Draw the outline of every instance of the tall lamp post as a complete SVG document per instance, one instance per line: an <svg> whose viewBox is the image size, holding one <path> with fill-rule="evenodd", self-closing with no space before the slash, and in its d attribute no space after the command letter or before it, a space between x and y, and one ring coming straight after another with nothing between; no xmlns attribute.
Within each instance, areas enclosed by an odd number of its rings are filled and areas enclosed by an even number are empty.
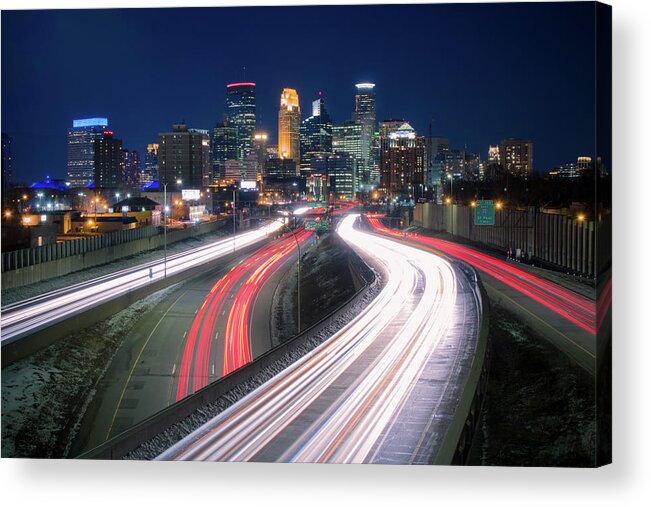
<svg viewBox="0 0 651 507"><path fill-rule="evenodd" d="M167 214L168 210L167 201L167 191L166 191L168 183L166 180L163 184L164 188L164 278L166 278L167 270L166 272L167 249L166 239L167 233ZM183 180L177 179L176 182L177 185L181 185Z"/></svg>
<svg viewBox="0 0 651 507"><path fill-rule="evenodd" d="M233 193L232 209L233 219L233 253L235 253L236 247L235 239L236 231L236 191L234 188Z"/></svg>
<svg viewBox="0 0 651 507"><path fill-rule="evenodd" d="M451 218L451 234L454 235L454 223L455 219L454 214L454 205L453 184L453 174L448 174L447 176L450 181L450 187L451 203L450 207L451 213L450 212Z"/></svg>
<svg viewBox="0 0 651 507"><path fill-rule="evenodd" d="M301 265L301 255L300 244L297 238L295 233L281 218L275 218L259 217L263 220L281 221L282 225L291 233L295 241L297 247L298 255L297 292L297 334L300 334L301 326L301 300L300 293Z"/></svg>

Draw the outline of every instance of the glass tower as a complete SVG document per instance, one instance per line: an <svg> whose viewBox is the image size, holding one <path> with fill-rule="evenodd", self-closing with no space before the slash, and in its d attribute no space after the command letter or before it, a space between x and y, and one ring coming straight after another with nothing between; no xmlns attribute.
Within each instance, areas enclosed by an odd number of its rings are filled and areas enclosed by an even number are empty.
<svg viewBox="0 0 651 507"><path fill-rule="evenodd" d="M375 84L371 83L359 83L355 85L357 91L355 97L355 108L354 121L362 126L361 147L362 153L361 184L366 186L372 184L371 175L373 168L374 155L372 150L373 146L374 135L376 128L376 107Z"/></svg>
<svg viewBox="0 0 651 507"><path fill-rule="evenodd" d="M320 98L312 102L312 115L302 122L300 130L300 153L301 161L300 166L303 173L309 172L311 156L332 153L332 145L333 139L332 128L332 121L325 107L323 97L318 97Z"/></svg>
<svg viewBox="0 0 651 507"><path fill-rule="evenodd" d="M228 121L237 129L237 145L238 151L237 158L242 159L251 154L253 138L254 133L256 129L256 83L252 82L238 82L228 84L226 88L227 94L226 100Z"/></svg>

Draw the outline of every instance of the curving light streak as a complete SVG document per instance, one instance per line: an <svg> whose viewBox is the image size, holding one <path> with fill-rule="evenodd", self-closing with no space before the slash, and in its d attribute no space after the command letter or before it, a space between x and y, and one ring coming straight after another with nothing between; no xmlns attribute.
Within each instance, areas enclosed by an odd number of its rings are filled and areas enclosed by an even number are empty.
<svg viewBox="0 0 651 507"><path fill-rule="evenodd" d="M3 308L0 323L2 330L1 340L3 345L7 344L76 314L146 285L163 279L165 275L164 260L157 260L81 283L13 304ZM262 227L173 255L167 257L167 275L171 276L207 263L229 254L236 250L245 248L263 240L283 226L281 218Z"/></svg>
<svg viewBox="0 0 651 507"><path fill-rule="evenodd" d="M497 279L535 301L541 304L575 325L594 335L598 324L604 319L600 315L597 319L595 302L559 285L511 264L482 253L474 249L448 241L415 234L404 235L405 233L390 229L383 225L378 215L368 215L368 221L375 230L384 234L421 243L468 263L479 270ZM606 286L604 292L608 295L610 286Z"/></svg>
<svg viewBox="0 0 651 507"><path fill-rule="evenodd" d="M213 286L192 322L185 345L179 371L176 399L178 401L206 386L211 381L208 374L212 345L215 339L218 322L220 318L226 319L226 327L223 337L223 358L222 375L226 375L251 361L249 327L254 302L259 291L285 260L296 250L296 241L302 244L313 232L301 229L296 231L296 240L291 233L286 235L280 240L263 247L236 265ZM223 317L229 297L234 294L227 316Z"/></svg>
<svg viewBox="0 0 651 507"><path fill-rule="evenodd" d="M254 460L261 450L268 450L282 432L276 461L338 462L363 462L372 460L371 449L392 422L415 385L427 361L448 329L457 297L457 283L455 271L447 260L430 253L354 229L356 214L343 218L337 233L365 257L380 263L388 275L386 284L378 295L357 317L324 343L162 454L157 459L237 461ZM332 403L323 403L323 394L338 381L337 389L344 387ZM299 417L303 422L293 427Z"/></svg>

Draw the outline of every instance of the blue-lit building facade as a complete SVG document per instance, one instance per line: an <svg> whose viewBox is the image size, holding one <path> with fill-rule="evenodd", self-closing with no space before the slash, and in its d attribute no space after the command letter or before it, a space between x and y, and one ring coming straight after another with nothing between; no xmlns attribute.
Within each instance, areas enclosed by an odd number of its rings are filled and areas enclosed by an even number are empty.
<svg viewBox="0 0 651 507"><path fill-rule="evenodd" d="M68 153L67 168L67 181L74 187L85 187L94 182L95 175L94 154L95 141L103 138L103 134L109 124L107 118L89 118L73 120L73 127L68 130L67 149Z"/></svg>
<svg viewBox="0 0 651 507"><path fill-rule="evenodd" d="M226 103L227 109L226 113L229 121L236 128L237 134L237 145L238 153L236 158L242 159L251 154L254 134L256 127L256 84L252 82L238 82L228 84L226 88Z"/></svg>

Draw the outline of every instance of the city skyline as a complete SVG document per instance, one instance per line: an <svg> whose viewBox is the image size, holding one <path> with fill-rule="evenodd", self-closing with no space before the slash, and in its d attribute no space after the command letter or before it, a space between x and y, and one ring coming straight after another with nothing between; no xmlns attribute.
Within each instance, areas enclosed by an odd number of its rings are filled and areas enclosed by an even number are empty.
<svg viewBox="0 0 651 507"><path fill-rule="evenodd" d="M59 11L3 12L3 73L16 79L4 82L2 130L13 138L14 173L27 182L48 175L62 177L66 170L66 132L73 119L105 115L126 146L141 152L172 124L184 121L198 128L211 129L224 117L226 84L243 79L257 83L258 130L268 132L273 144L277 139L276 120L278 95L285 86L295 88L301 98L302 120L309 116L310 100L322 91L334 124L342 124L353 117L355 84L366 81L376 83L378 119L401 118L413 125L419 135L426 135L432 117L432 134L448 137L452 147L466 148L486 159L488 146L509 137L528 139L536 145L536 170L537 174L582 155L594 155L594 118L589 84L594 63L590 48L594 28L583 21L588 4L569 4L559 27L553 3L547 10L535 5L510 4L470 10L455 5L455 15L446 5L347 7L304 7L291 10L298 26L293 59L272 62L260 41L268 37L275 18L284 16L285 7L250 10L214 9ZM83 90L75 80L81 70L72 66L66 42L93 31L99 37L108 36L112 26L120 26L119 38L111 43L117 52L126 44L140 48L120 57L125 67L136 72L138 86L126 86L123 71ZM311 38L308 45L300 43L311 31L303 21L309 19L334 33L353 33L361 38L374 29L355 22L372 10L378 26L389 19L393 37L377 40L377 48L363 60L333 57L350 50L343 39L329 37L327 42ZM190 56L187 48L168 48L166 44L189 33L191 26L205 27L209 20L223 27L224 52L213 70L203 51ZM143 62L158 62L168 49L188 79L173 77L170 71ZM450 33L449 22L461 12L473 29L464 39ZM535 50L536 66L519 63L505 77L504 64ZM29 41L23 26L41 21L45 28ZM102 69L91 62L84 68L90 80ZM211 36L196 29L197 36L186 40L197 45ZM398 67L382 64L392 53L401 56ZM198 73L190 71L192 60L200 56L204 64ZM327 47L330 55L317 63L311 56L322 53ZM178 34L166 38L162 35L174 24ZM282 45L288 36L278 32L273 40ZM234 26L244 26L244 38L234 35ZM29 139L39 138L40 149L34 150ZM190 81L193 93L183 93L183 85ZM142 34L134 28L141 22L147 24ZM53 54L47 60L39 56L43 50ZM560 35L548 38L552 25ZM42 87L44 73L48 75L48 88ZM428 40L424 37L432 28L438 28ZM404 81L394 78L404 68ZM393 44L402 33L405 43ZM507 34L495 27L510 26ZM347 9L345 20L336 13ZM79 48L81 59L87 49ZM252 34L253 24L261 28ZM47 49L38 49L48 40ZM43 65L31 66L38 59Z"/></svg>

